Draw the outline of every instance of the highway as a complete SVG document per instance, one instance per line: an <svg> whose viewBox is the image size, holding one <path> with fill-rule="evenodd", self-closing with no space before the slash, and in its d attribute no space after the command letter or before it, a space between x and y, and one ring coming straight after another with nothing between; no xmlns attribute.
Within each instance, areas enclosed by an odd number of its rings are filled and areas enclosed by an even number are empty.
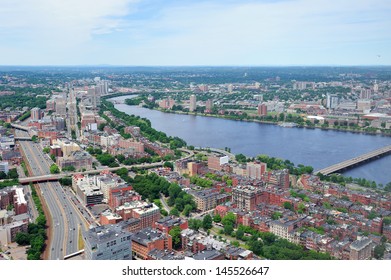
<svg viewBox="0 0 391 280"><path fill-rule="evenodd" d="M78 246L79 232L82 226L84 230L88 228L89 215L85 213L86 218L84 218L78 209L74 200L73 194L65 191L59 182L44 182L38 184L39 188L51 215L50 224L51 229L49 251L49 259L63 259L64 256L75 252L79 250ZM30 171L33 176L40 176L50 174L50 166L53 162L43 153L41 147L36 143L25 141L20 141L19 143L26 162ZM25 134L26 132L18 131L18 134Z"/></svg>

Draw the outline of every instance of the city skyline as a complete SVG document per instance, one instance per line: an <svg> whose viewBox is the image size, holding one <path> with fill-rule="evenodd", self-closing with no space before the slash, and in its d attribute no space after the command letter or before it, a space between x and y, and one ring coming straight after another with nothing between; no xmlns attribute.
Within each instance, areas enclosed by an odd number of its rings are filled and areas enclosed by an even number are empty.
<svg viewBox="0 0 391 280"><path fill-rule="evenodd" d="M391 4L386 1L320 1L314 2L306 0L278 1L183 1L137 0L93 1L56 1L40 0L29 3L4 0L0 8L2 15L0 22L1 29L0 50L5 55L0 61L0 65L105 65L186 66L216 65L223 66L274 66L297 65L309 66L328 65L391 65L391 57L388 51L391 46L391 39L389 33Z"/></svg>

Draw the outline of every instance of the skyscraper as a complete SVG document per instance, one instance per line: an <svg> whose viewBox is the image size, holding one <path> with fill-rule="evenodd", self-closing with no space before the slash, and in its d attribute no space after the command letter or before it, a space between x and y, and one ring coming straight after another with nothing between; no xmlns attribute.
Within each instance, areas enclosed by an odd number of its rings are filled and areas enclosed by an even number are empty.
<svg viewBox="0 0 391 280"><path fill-rule="evenodd" d="M190 97L189 111L192 112L196 110L196 97L193 93Z"/></svg>

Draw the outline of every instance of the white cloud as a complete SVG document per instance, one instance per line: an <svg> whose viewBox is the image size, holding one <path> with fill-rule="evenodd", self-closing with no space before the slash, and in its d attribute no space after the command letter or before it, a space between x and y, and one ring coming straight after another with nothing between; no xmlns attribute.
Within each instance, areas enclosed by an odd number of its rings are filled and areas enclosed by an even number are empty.
<svg viewBox="0 0 391 280"><path fill-rule="evenodd" d="M171 3L159 2L162 6L153 10L155 14L146 14L138 2L156 3L145 0L0 0L0 52L8 51L10 55L0 59L0 64L28 61L33 64L90 64L169 65L296 64L370 64L378 53L382 54L383 64L391 64L391 58L388 54L391 44L390 32L391 28L391 1L383 0L327 0L247 1L228 1L205 1L189 3L189 1Z"/></svg>
<svg viewBox="0 0 391 280"><path fill-rule="evenodd" d="M299 64L299 55L304 63L311 63L305 56L309 57L317 64L315 55L319 55L318 60L326 63L324 51L341 49L342 52L349 45L376 42L390 39L391 20L389 16L391 6L389 2L376 0L372 1L325 1L299 0L299 1L265 2L253 2L228 6L202 3L191 6L172 8L162 11L162 15L156 20L152 22L146 22L144 28L140 30L147 42L139 48L130 48L139 64L154 64L152 59L138 59L144 57L145 50L160 64L292 64ZM168 35L150 38L149 33L158 33L160 29ZM338 61L333 61L329 63L338 63Z"/></svg>
<svg viewBox="0 0 391 280"><path fill-rule="evenodd" d="M121 18L131 12L131 4L139 2L135 0L35 0L2 0L0 7L0 27L7 33L13 33L25 38L27 43L45 43L57 41L60 44L76 44L90 40L93 34L107 33L121 26Z"/></svg>

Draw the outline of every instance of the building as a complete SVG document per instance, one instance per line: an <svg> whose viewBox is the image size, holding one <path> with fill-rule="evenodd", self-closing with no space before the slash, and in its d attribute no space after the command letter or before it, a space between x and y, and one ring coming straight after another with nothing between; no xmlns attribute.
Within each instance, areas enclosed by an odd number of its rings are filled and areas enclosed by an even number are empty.
<svg viewBox="0 0 391 280"><path fill-rule="evenodd" d="M258 162L260 163L254 162L248 162L246 168L247 176L253 179L258 179L258 180L262 179L263 174L266 172L267 167L266 163Z"/></svg>
<svg viewBox="0 0 391 280"><path fill-rule="evenodd" d="M150 252L155 249L162 250L172 250L172 237L169 235L154 229L150 228L145 228L135 233L132 237L132 250L133 256L137 259L147 260Z"/></svg>
<svg viewBox="0 0 391 280"><path fill-rule="evenodd" d="M194 192L190 192L191 196L192 194L197 205L197 209L204 212L215 208L217 204L217 197L220 194L211 189L207 189L202 191Z"/></svg>
<svg viewBox="0 0 391 280"><path fill-rule="evenodd" d="M92 184L88 178L89 177L75 177L76 175L72 178L75 180L76 194L81 198L84 203L84 204L89 205L101 204L103 201L104 197L103 193L100 189L99 187L94 184Z"/></svg>
<svg viewBox="0 0 391 280"><path fill-rule="evenodd" d="M357 101L357 110L361 111L365 113L369 113L371 109L371 101L367 99L360 99L358 100Z"/></svg>
<svg viewBox="0 0 391 280"><path fill-rule="evenodd" d="M373 244L372 240L367 237L359 237L359 238L350 244L350 260L366 260L371 258L372 254L372 250Z"/></svg>
<svg viewBox="0 0 391 280"><path fill-rule="evenodd" d="M167 216L155 222L154 227L155 228L167 234L170 232L173 227L178 226L179 226L181 230L184 230L188 228L188 220L173 216Z"/></svg>
<svg viewBox="0 0 391 280"><path fill-rule="evenodd" d="M327 108L330 109L335 109L339 103L339 99L337 95L335 94L327 94L326 105Z"/></svg>
<svg viewBox="0 0 391 280"><path fill-rule="evenodd" d="M72 155L73 152L78 151L81 149L79 145L66 139L59 139L58 138L57 143L60 147L62 151L62 153L64 157L68 157Z"/></svg>
<svg viewBox="0 0 391 280"><path fill-rule="evenodd" d="M229 157L227 156L209 156L208 159L208 167L209 169L221 171L222 169L222 165L227 164L228 164L229 160Z"/></svg>
<svg viewBox="0 0 391 280"><path fill-rule="evenodd" d="M275 170L268 172L267 177L267 182L270 184L277 186L281 188L288 189L290 184L289 179L289 171L288 169L284 169L282 170Z"/></svg>
<svg viewBox="0 0 391 280"><path fill-rule="evenodd" d="M36 121L42 119L44 115L44 111L41 109L36 107L31 109L31 120Z"/></svg>
<svg viewBox="0 0 391 280"><path fill-rule="evenodd" d="M232 192L232 203L238 208L244 210L250 211L255 210L256 206L262 202L262 199L263 191L261 188L250 186L239 186L235 188L234 188Z"/></svg>
<svg viewBox="0 0 391 280"><path fill-rule="evenodd" d="M5 172L3 173L8 174L9 170L9 165L7 161L3 161L1 162L0 163L0 172Z"/></svg>
<svg viewBox="0 0 391 280"><path fill-rule="evenodd" d="M172 109L172 108L175 104L175 99L174 101L171 97L167 97L169 98L161 100L158 103L160 108L165 109Z"/></svg>
<svg viewBox="0 0 391 280"><path fill-rule="evenodd" d="M83 237L85 246L85 256L87 260L132 260L132 243L131 239L133 234L125 230L121 224L117 224L115 225L109 225L96 227L89 230L83 233Z"/></svg>
<svg viewBox="0 0 391 280"><path fill-rule="evenodd" d="M204 250L197 253L193 255L193 259L196 260L225 260L225 258L224 254L214 249L210 249L212 250Z"/></svg>
<svg viewBox="0 0 391 280"><path fill-rule="evenodd" d="M210 99L209 98L206 102L205 114L206 113L210 113L212 112L213 104L212 100Z"/></svg>
<svg viewBox="0 0 391 280"><path fill-rule="evenodd" d="M66 118L66 100L62 98L56 98L55 101L55 109L56 113L58 116Z"/></svg>
<svg viewBox="0 0 391 280"><path fill-rule="evenodd" d="M196 97L193 93L190 97L189 107L189 111L191 112L195 111L197 106L196 105Z"/></svg>
<svg viewBox="0 0 391 280"><path fill-rule="evenodd" d="M28 222L24 221L17 221L1 226L0 227L0 243L3 244L8 244L14 242L16 237L17 233L22 232L27 233L28 231Z"/></svg>
<svg viewBox="0 0 391 280"><path fill-rule="evenodd" d="M293 243L299 244L300 242L300 235L296 230L302 227L304 220L306 216L302 216L298 218L286 218L278 220L272 221L270 223L270 232Z"/></svg>
<svg viewBox="0 0 391 280"><path fill-rule="evenodd" d="M115 212L120 215L123 219L125 221L131 218L135 218L140 220L140 227L141 229L149 227L153 227L156 221L160 220L160 209L155 204L139 201L133 201L131 202L127 202L123 205L120 206L115 209Z"/></svg>
<svg viewBox="0 0 391 280"><path fill-rule="evenodd" d="M13 203L14 209L16 215L20 215L28 212L28 209L27 202L24 195L23 188L16 188L15 190L15 194L13 199Z"/></svg>
<svg viewBox="0 0 391 280"><path fill-rule="evenodd" d="M264 104L259 104L258 107L258 116L267 116L267 106Z"/></svg>
<svg viewBox="0 0 391 280"><path fill-rule="evenodd" d="M59 157L55 160L58 166L61 170L67 167L73 166L74 167L76 171L83 170L83 169L88 170L92 169L92 156L88 153L84 151L74 151L70 156L66 157Z"/></svg>

